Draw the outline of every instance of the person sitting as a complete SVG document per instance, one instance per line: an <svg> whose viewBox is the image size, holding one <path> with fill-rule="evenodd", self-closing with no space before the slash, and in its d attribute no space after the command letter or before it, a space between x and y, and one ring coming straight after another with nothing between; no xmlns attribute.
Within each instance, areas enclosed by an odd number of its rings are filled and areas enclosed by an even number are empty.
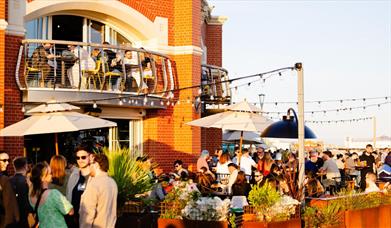
<svg viewBox="0 0 391 228"><path fill-rule="evenodd" d="M39 46L33 51L31 59L31 63L33 68L36 68L40 70L42 75L39 77L41 77L40 86L44 88L44 83L47 77L56 67L55 55L52 49L52 44L50 43L43 43L43 44Z"/></svg>
<svg viewBox="0 0 391 228"><path fill-rule="evenodd" d="M215 180L211 174L213 174L208 170L205 168L207 167L202 167L197 175L196 180L197 186L201 193L203 194L207 194L211 192L211 186Z"/></svg>
<svg viewBox="0 0 391 228"><path fill-rule="evenodd" d="M237 165L233 163L229 163L228 166L228 168L230 173L227 185L228 185L228 193L231 194L232 192L232 186L235 182L237 178L238 173L239 171L238 172L238 167Z"/></svg>
<svg viewBox="0 0 391 228"><path fill-rule="evenodd" d="M84 89L87 88L87 77L82 77L81 71L86 70L94 70L96 66L95 67L95 62L85 49L78 46L72 45L68 45L69 50L70 54L73 54L73 60L71 55L68 55L71 57L69 57L71 62L73 61L73 65L67 70L67 74L72 88L79 88L79 84L80 84L80 88ZM63 54L63 58L64 58L64 54L68 52L64 52Z"/></svg>
<svg viewBox="0 0 391 228"><path fill-rule="evenodd" d="M202 150L201 154L197 161L197 172L200 172L202 167L205 167L208 171L209 169L208 165L207 160L209 156L209 151L207 150Z"/></svg>
<svg viewBox="0 0 391 228"><path fill-rule="evenodd" d="M254 185L258 185L259 187L263 186L266 181L266 177L265 179L263 175L260 171L256 170L255 172L254 170L254 179L253 177L252 181Z"/></svg>
<svg viewBox="0 0 391 228"><path fill-rule="evenodd" d="M248 205L247 198L249 193L251 189L251 187L249 183L247 183L246 175L245 175L244 171L239 171L235 182L232 186L232 195L233 195L232 199L232 203L231 207L234 208L244 208L242 207Z"/></svg>
<svg viewBox="0 0 391 228"><path fill-rule="evenodd" d="M306 177L304 181L305 191L305 196L308 197L313 197L317 198L322 196L324 193L324 189L321 183L320 182L312 172L310 172L312 171L308 172Z"/></svg>
<svg viewBox="0 0 391 228"><path fill-rule="evenodd" d="M327 179L323 180L323 184L326 188L331 187L336 187L337 182L340 182L341 180L341 176L337 165L334 159L332 159L333 156L331 152L329 151L324 151L322 157L324 161L324 163L319 172L326 173L326 175Z"/></svg>
<svg viewBox="0 0 391 228"><path fill-rule="evenodd" d="M376 175L372 172L368 172L366 175L366 184L365 193L378 192L380 191L379 187L376 184Z"/></svg>
<svg viewBox="0 0 391 228"><path fill-rule="evenodd" d="M187 171L184 167L183 169L183 162L180 160L176 160L174 163L174 170L175 168L174 172L176 175L180 177L185 176L181 173L185 173L187 177L189 174L188 169Z"/></svg>
<svg viewBox="0 0 391 228"><path fill-rule="evenodd" d="M384 161L384 164L380 167L379 172L379 179L387 181L391 181L391 151L386 157Z"/></svg>
<svg viewBox="0 0 391 228"><path fill-rule="evenodd" d="M216 171L217 177L219 182L222 179L228 177L230 173L228 168L228 164L231 163L229 154L228 153L224 153L219 157L219 161L217 162Z"/></svg>

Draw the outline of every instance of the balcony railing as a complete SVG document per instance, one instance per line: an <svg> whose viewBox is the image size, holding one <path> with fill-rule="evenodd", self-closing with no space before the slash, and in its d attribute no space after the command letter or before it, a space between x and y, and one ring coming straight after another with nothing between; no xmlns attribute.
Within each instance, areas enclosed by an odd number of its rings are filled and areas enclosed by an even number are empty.
<svg viewBox="0 0 391 228"><path fill-rule="evenodd" d="M16 80L18 85L21 90L71 90L104 93L117 93L121 94L126 93L144 94L162 97L167 95L164 91L170 90L174 89L174 79L171 60L165 55L151 51L124 46L107 45L90 43L50 40L23 40L19 53L16 74ZM23 66L23 73L19 75L19 68Z"/></svg>
<svg viewBox="0 0 391 228"><path fill-rule="evenodd" d="M207 104L226 104L230 102L231 98L231 91L229 86L228 77L228 71L225 69L220 67L209 65L202 65L202 73L201 77L202 93L201 99Z"/></svg>

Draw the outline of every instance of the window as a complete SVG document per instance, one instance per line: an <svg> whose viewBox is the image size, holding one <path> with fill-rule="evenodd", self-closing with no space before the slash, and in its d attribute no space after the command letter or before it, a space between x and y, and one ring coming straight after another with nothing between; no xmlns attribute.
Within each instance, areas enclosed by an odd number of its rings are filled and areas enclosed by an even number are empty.
<svg viewBox="0 0 391 228"><path fill-rule="evenodd" d="M104 23L94 20L78 16L64 15L56 15L50 16L43 17L29 21L24 25L27 31L26 38L31 39L50 39L74 41L78 41L94 43L103 43L105 40L111 44L117 45L132 43L127 38Z"/></svg>

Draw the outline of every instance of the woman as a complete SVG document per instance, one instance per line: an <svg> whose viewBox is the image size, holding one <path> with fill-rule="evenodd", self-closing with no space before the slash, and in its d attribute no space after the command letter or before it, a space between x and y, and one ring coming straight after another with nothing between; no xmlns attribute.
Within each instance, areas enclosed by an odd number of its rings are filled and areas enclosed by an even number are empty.
<svg viewBox="0 0 391 228"><path fill-rule="evenodd" d="M248 183L244 172L243 171L239 171L235 182L232 186L232 196L231 207L234 208L244 208L242 207L248 205L247 198L251 188L250 184Z"/></svg>
<svg viewBox="0 0 391 228"><path fill-rule="evenodd" d="M209 168L207 160L209 158L209 154L208 150L202 150L201 154L197 161L197 172L201 172L201 168L204 167L206 167L209 171Z"/></svg>
<svg viewBox="0 0 391 228"><path fill-rule="evenodd" d="M56 189L62 193L64 195L66 195L66 185L68 178L66 171L67 162L64 156L60 155L56 155L51 158L50 162L50 166L52 174L52 181L49 185L49 189Z"/></svg>
<svg viewBox="0 0 391 228"><path fill-rule="evenodd" d="M272 158L270 153L268 152L264 152L264 155L261 160L258 161L257 169L265 176L268 176L270 173L271 168L274 163L273 159Z"/></svg>
<svg viewBox="0 0 391 228"><path fill-rule="evenodd" d="M37 213L39 220L39 228L66 228L67 226L64 217L65 214L73 215L74 211L71 204L58 190L54 189L49 190L48 187L52 180L51 170L49 166L46 162L41 163L37 163L32 170L31 177L30 176L31 183L29 197L30 204L34 210L38 203ZM38 198L40 198L39 203Z"/></svg>
<svg viewBox="0 0 391 228"><path fill-rule="evenodd" d="M385 159L383 166L380 167L379 172L379 179L382 180L389 181L391 177L391 152L390 152Z"/></svg>
<svg viewBox="0 0 391 228"><path fill-rule="evenodd" d="M229 162L230 164L230 157L228 153L223 153L220 157L218 163L217 161L216 171L217 177L219 182L222 179L228 178L228 177L230 173L228 167Z"/></svg>

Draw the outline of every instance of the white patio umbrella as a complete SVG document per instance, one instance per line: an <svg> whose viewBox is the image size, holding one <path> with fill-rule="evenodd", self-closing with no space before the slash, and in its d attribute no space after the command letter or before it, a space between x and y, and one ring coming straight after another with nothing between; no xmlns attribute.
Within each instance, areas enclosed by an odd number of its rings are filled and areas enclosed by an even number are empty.
<svg viewBox="0 0 391 228"><path fill-rule="evenodd" d="M259 133L253 132L249 132L245 131L244 133L243 131L243 143L256 144L262 144L263 142L261 138ZM228 131L223 133L223 141L228 142L235 142L240 141L241 133L241 131Z"/></svg>
<svg viewBox="0 0 391 228"><path fill-rule="evenodd" d="M114 122L75 112L69 111L60 111L62 112L35 113L31 116L25 119L0 130L0 136L20 136L42 134L55 133L55 138L56 154L58 154L58 146L57 133L66 132L70 132L98 128L114 127L118 125Z"/></svg>
<svg viewBox="0 0 391 228"><path fill-rule="evenodd" d="M265 117L258 113L260 109L254 106L249 104L246 101L233 105L227 107L234 110L227 111L209 116L186 123L187 124L192 126L196 126L210 128L218 128L226 130L234 130L241 131L240 140L240 151L243 141L243 131L261 132L273 122L269 119Z"/></svg>

